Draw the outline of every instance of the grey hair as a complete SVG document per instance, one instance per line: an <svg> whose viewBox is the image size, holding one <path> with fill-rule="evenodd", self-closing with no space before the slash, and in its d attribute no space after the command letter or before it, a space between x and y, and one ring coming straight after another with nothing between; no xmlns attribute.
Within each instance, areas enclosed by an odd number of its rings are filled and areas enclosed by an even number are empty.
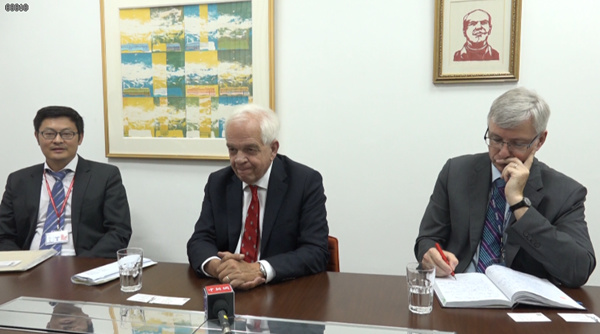
<svg viewBox="0 0 600 334"><path fill-rule="evenodd" d="M273 142L278 139L280 124L277 114L270 109L254 104L247 104L239 107L234 111L226 121L225 125L225 129L227 129L228 125L231 121L250 118L258 120L260 125L261 134L261 138L264 145L269 145Z"/></svg>
<svg viewBox="0 0 600 334"><path fill-rule="evenodd" d="M510 90L495 99L490 108L488 115L488 126L491 121L501 128L510 129L515 128L523 122L531 119L537 135L546 130L547 125L550 115L550 108L543 98L536 93L523 87L519 87Z"/></svg>

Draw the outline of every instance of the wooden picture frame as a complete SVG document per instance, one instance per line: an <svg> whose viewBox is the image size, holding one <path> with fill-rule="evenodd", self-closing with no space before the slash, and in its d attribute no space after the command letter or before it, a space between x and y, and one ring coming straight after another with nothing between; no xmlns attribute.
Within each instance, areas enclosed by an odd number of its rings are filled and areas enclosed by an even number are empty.
<svg viewBox="0 0 600 334"><path fill-rule="evenodd" d="M118 158L196 159L227 160L228 154L224 137L224 121L239 104L254 103L274 109L273 0L193 0L100 0L103 67L106 157Z"/></svg>
<svg viewBox="0 0 600 334"><path fill-rule="evenodd" d="M442 83L488 82L507 81L518 81L519 75L520 40L521 6L521 0L436 0L435 17L433 83Z"/></svg>

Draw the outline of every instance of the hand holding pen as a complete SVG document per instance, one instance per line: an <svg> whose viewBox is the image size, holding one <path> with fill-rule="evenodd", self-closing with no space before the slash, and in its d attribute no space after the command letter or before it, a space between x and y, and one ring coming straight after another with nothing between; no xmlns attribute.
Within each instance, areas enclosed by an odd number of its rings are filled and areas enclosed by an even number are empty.
<svg viewBox="0 0 600 334"><path fill-rule="evenodd" d="M448 259L442 249L438 242L435 245L437 250L440 254L445 263L449 265L450 267L450 263ZM456 279L454 270L452 270L451 275L454 279Z"/></svg>

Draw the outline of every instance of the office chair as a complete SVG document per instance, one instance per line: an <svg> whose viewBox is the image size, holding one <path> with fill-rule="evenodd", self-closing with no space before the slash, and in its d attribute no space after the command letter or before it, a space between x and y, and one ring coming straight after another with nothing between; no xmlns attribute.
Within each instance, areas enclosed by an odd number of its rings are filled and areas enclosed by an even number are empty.
<svg viewBox="0 0 600 334"><path fill-rule="evenodd" d="M332 236L328 236L328 248L330 255L329 261L327 267L327 271L336 272L340 272L339 259L339 247L338 240L337 238Z"/></svg>

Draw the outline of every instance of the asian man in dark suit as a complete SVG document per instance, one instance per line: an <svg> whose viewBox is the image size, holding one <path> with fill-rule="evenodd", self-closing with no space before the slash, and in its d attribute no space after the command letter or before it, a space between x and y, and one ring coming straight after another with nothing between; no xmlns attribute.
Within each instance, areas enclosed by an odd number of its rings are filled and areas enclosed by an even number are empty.
<svg viewBox="0 0 600 334"><path fill-rule="evenodd" d="M424 215L414 249L416 257L424 262L435 264L437 276L445 276L453 272L483 272L490 264L501 264L516 270L547 279L555 284L570 287L578 287L586 283L596 264L595 255L585 219L585 208L586 188L571 178L549 167L534 156L545 142L548 134L546 128L550 113L547 103L535 93L524 88L515 88L498 97L491 106L484 138L489 152L449 159L440 173ZM445 263L435 246L438 242L444 249L450 264Z"/></svg>
<svg viewBox="0 0 600 334"><path fill-rule="evenodd" d="M77 155L78 146L82 143L84 134L83 119L73 108L58 106L49 106L39 110L34 120L35 137L46 159L45 163L25 168L9 174L0 208L0 250L21 250L54 248L62 255L115 258L117 249L127 247L132 233L128 201L118 168L111 165L86 160ZM62 181L50 175L63 173ZM55 184L61 197L55 194ZM59 187L62 182L63 190Z"/></svg>
<svg viewBox="0 0 600 334"><path fill-rule="evenodd" d="M246 105L236 110L228 119L225 125L225 136L230 158L230 166L211 174L205 187L205 192L201 213L187 247L190 265L199 276L217 278L222 282L231 284L234 288L249 289L266 282L276 282L325 271L329 256L327 244L328 231L325 203L326 199L320 173L277 153L279 146L278 138L279 122L275 113L268 109L253 105Z"/></svg>

